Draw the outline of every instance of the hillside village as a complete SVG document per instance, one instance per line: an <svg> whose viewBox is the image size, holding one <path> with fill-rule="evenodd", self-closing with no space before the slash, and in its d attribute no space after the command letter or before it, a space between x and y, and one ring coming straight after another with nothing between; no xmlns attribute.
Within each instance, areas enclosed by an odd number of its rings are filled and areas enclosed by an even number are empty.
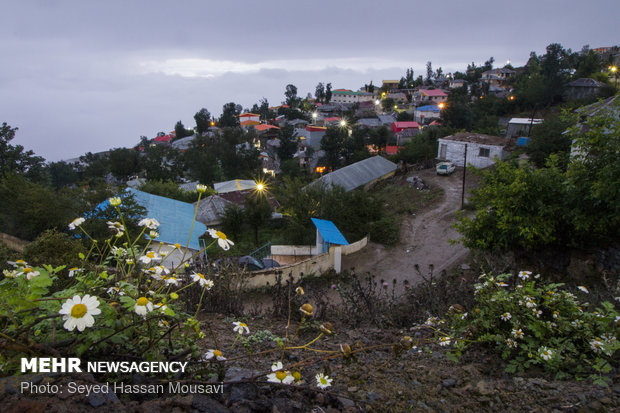
<svg viewBox="0 0 620 413"><path fill-rule="evenodd" d="M389 405L395 410L446 411L445 399L463 409L529 409L537 404L518 383L547 395L545 408L572 411L603 411L620 405L617 377L618 321L616 306L620 293L618 128L620 120L619 46L571 51L554 42L540 56L533 52L525 66L497 65L492 57L481 66L472 63L463 72L445 73L428 62L423 76L409 69L403 75L350 89L321 82L303 98L293 84L286 85L282 104L273 107L265 98L248 109L229 101L218 118L203 107L195 113L195 126L180 122L123 147L52 163L9 142L20 134L15 125L2 124L0 204L1 259L0 308L15 319L0 318L4 331L0 344L9 344L20 355L18 340L59 351L111 351L167 357L190 357L210 348L209 371L194 370L197 378L227 382L227 395L210 401L174 401L180 410L221 411L302 411L315 405L345 411L379 411ZM106 333L75 341L53 321L32 319L11 324L30 309L23 301L47 303L80 293L83 286L108 293ZM281 362L303 369L325 368L332 376L346 376L335 392L317 394L280 388L258 388L254 383L271 352L282 351ZM143 297L148 328L177 328L179 336L166 332L141 342L142 323L123 320L124 309L134 318ZM606 388L577 387L566 410L557 379L582 378ZM230 370L220 368L216 348L232 348L257 354L247 365L231 356ZM51 281L35 289L21 284L22 301L12 299L11 281L25 282L33 271ZM229 326L223 315L251 324L253 335L225 337ZM389 383L383 387L351 363L358 356ZM307 351L314 344L333 357L312 358ZM410 363L422 364L431 373L417 377ZM528 376L520 382L504 378L504 371ZM466 373L449 363L461 359L469 366ZM0 355L0 363L13 368L11 355ZM342 327L334 345L332 321ZM411 385L412 381L434 389L427 393ZM43 311L52 311L50 304L35 304ZM292 321L300 326L289 338ZM401 393L388 397L390 385Z"/></svg>

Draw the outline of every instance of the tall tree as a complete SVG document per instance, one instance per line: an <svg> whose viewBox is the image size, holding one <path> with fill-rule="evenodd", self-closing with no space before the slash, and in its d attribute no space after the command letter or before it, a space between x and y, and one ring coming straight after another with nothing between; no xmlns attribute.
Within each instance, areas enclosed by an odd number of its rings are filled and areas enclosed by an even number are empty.
<svg viewBox="0 0 620 413"><path fill-rule="evenodd" d="M210 112L205 108L201 108L194 116L196 124L196 130L198 134L202 134L206 132L210 126L211 116Z"/></svg>
<svg viewBox="0 0 620 413"><path fill-rule="evenodd" d="M325 102L326 104L330 102L332 97L332 87L331 83L327 83L326 87L325 96Z"/></svg>
<svg viewBox="0 0 620 413"><path fill-rule="evenodd" d="M289 105L292 108L296 107L298 104L300 100L297 95L297 88L296 86L292 84L288 84L286 87L284 95L285 95L285 104Z"/></svg>
<svg viewBox="0 0 620 413"><path fill-rule="evenodd" d="M242 109L241 105L238 105L233 102L230 102L223 105L223 109L222 114L219 119L219 126L224 127L232 127L239 126L239 119L238 117L241 113Z"/></svg>
<svg viewBox="0 0 620 413"><path fill-rule="evenodd" d="M31 179L41 181L44 161L42 157L34 155L32 150L24 151L24 147L21 145L14 146L9 142L14 139L17 128L11 128L7 123L3 122L0 131L0 177L5 177L10 173L15 173L23 175Z"/></svg>
<svg viewBox="0 0 620 413"><path fill-rule="evenodd" d="M175 135L176 139L181 139L187 136L191 136L191 133L189 133L183 124L180 120L175 124Z"/></svg>
<svg viewBox="0 0 620 413"><path fill-rule="evenodd" d="M137 151L125 148L117 148L109 152L108 159L110 171L114 177L120 180L125 180L130 176L138 173L141 171L142 167L140 160L140 156Z"/></svg>
<svg viewBox="0 0 620 413"><path fill-rule="evenodd" d="M426 85L430 85L432 83L433 75L434 75L432 67L432 62L430 61L428 61L426 65L426 74L425 83Z"/></svg>
<svg viewBox="0 0 620 413"><path fill-rule="evenodd" d="M325 87L323 83L319 82L316 87L315 90L315 98L317 102L322 103L324 103L323 102L325 98Z"/></svg>

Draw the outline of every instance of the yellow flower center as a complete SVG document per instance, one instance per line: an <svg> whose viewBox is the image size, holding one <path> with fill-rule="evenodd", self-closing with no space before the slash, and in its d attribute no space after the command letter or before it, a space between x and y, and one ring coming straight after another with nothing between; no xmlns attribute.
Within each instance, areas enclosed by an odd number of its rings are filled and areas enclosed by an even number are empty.
<svg viewBox="0 0 620 413"><path fill-rule="evenodd" d="M140 306L146 306L148 303L148 299L145 297L140 297L137 301L137 305Z"/></svg>
<svg viewBox="0 0 620 413"><path fill-rule="evenodd" d="M181 247L182 246L178 243L175 243L174 245L175 247L180 249Z"/></svg>
<svg viewBox="0 0 620 413"><path fill-rule="evenodd" d="M324 385L328 383L326 378L324 377L320 377L320 383Z"/></svg>
<svg viewBox="0 0 620 413"><path fill-rule="evenodd" d="M21 265L26 263L26 261L19 259L21 260L17 260L16 263L16 264Z"/></svg>
<svg viewBox="0 0 620 413"><path fill-rule="evenodd" d="M280 370L275 373L276 378L280 381L283 381L286 377L287 375L285 371Z"/></svg>
<svg viewBox="0 0 620 413"><path fill-rule="evenodd" d="M150 253L149 251L146 255L147 257L152 258L156 255L155 254L152 250Z"/></svg>
<svg viewBox="0 0 620 413"><path fill-rule="evenodd" d="M199 277L204 279L204 275L200 273L196 273L197 277L198 275Z"/></svg>
<svg viewBox="0 0 620 413"><path fill-rule="evenodd" d="M222 238L220 239L226 240L227 238L225 234L218 230L216 233L217 237Z"/></svg>
<svg viewBox="0 0 620 413"><path fill-rule="evenodd" d="M35 271L31 268L27 267L23 269L23 272L27 274Z"/></svg>
<svg viewBox="0 0 620 413"><path fill-rule="evenodd" d="M81 318L85 316L87 312L87 308L86 305L82 304L76 304L72 307L71 312L71 316L75 318Z"/></svg>
<svg viewBox="0 0 620 413"><path fill-rule="evenodd" d="M300 372L296 371L292 373L292 375L295 380L295 381L299 381L301 380L301 376Z"/></svg>
<svg viewBox="0 0 620 413"><path fill-rule="evenodd" d="M216 357L222 357L223 353L219 350L218 351L217 349L213 351L213 355Z"/></svg>

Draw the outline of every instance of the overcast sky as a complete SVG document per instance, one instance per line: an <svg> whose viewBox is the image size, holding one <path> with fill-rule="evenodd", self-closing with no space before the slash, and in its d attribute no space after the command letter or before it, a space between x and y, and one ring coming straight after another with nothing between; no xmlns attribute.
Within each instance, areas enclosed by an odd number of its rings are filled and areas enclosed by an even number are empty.
<svg viewBox="0 0 620 413"><path fill-rule="evenodd" d="M620 44L620 2L616 0L522 0L509 2L480 0L458 1L369 0L291 1L270 0L250 1L176 1L0 0L2 15L0 26L0 121L19 128L14 144L19 144L52 162L106 149L135 146L142 134L152 139L158 131L171 131L179 119L188 127L194 127L193 115L203 106L218 117L225 103L232 101L248 108L265 96L273 107L282 102L287 83L297 85L301 97L313 92L317 82L331 82L334 88L357 89L369 81L380 86L382 79L398 79L412 66L416 76L424 74L427 61L447 72L466 69L468 63L482 64L492 55L501 67L509 58L514 66L524 65L531 50L541 55L548 44L556 42L577 51L586 44L593 48Z"/></svg>

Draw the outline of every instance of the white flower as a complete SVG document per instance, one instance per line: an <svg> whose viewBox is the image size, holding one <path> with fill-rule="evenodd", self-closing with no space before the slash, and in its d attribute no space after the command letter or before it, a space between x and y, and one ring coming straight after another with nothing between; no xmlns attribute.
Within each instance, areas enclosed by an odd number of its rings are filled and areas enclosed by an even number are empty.
<svg viewBox="0 0 620 413"><path fill-rule="evenodd" d="M439 338L439 345L441 346L445 346L450 345L451 341L450 337L444 336Z"/></svg>
<svg viewBox="0 0 620 413"><path fill-rule="evenodd" d="M176 277L172 276L170 277L166 276L162 276L162 280L164 280L166 285L173 285L178 286L179 282L179 281Z"/></svg>
<svg viewBox="0 0 620 413"><path fill-rule="evenodd" d="M507 321L511 319L512 316L511 315L509 312L507 312L503 313L500 317L503 321Z"/></svg>
<svg viewBox="0 0 620 413"><path fill-rule="evenodd" d="M101 313L101 311L98 307L100 303L96 297L87 294L82 297L75 295L72 299L68 299L63 305L59 313L63 315L63 320L65 320L63 327L69 331L73 331L77 327L78 331L82 331L87 327L92 327L94 324L94 320L93 315L97 315Z"/></svg>
<svg viewBox="0 0 620 413"><path fill-rule="evenodd" d="M224 250L229 250L230 246L234 246L234 242L228 239L227 238L225 234L220 231L218 231L213 229L209 229L207 230L212 238L217 239L218 243L219 246Z"/></svg>
<svg viewBox="0 0 620 413"><path fill-rule="evenodd" d="M590 346L594 352L599 353L603 351L603 345L604 345L603 341L599 338L598 337L590 341Z"/></svg>
<svg viewBox="0 0 620 413"><path fill-rule="evenodd" d="M108 295L119 294L117 295L121 296L125 294L118 286L114 286L107 289L109 290L106 291Z"/></svg>
<svg viewBox="0 0 620 413"><path fill-rule="evenodd" d="M14 262L12 261L8 261L6 262L16 268L21 268L28 267L28 263L26 261L19 259Z"/></svg>
<svg viewBox="0 0 620 413"><path fill-rule="evenodd" d="M147 313L153 311L153 305L151 301L147 298L145 297L140 297L136 302L134 309L135 313L144 317L145 317Z"/></svg>
<svg viewBox="0 0 620 413"><path fill-rule="evenodd" d="M153 306L155 309L159 309L162 312L164 312L168 307L164 304L160 302L161 303L158 303Z"/></svg>
<svg viewBox="0 0 620 413"><path fill-rule="evenodd" d="M546 361L550 360L553 356L553 354L552 350L548 349L549 348L542 346L544 347L539 348L538 352L541 357Z"/></svg>
<svg viewBox="0 0 620 413"><path fill-rule="evenodd" d="M151 277L157 280L161 280L163 276L166 276L170 272L167 268L160 265L159 266L151 267L144 271L149 274L150 274Z"/></svg>
<svg viewBox="0 0 620 413"><path fill-rule="evenodd" d="M507 284L503 282L498 282L496 285L500 287L508 287L508 284Z"/></svg>
<svg viewBox="0 0 620 413"><path fill-rule="evenodd" d="M324 389L331 386L333 379L330 379L329 376L324 375L323 373L320 373L315 376L316 377L317 385L319 388Z"/></svg>
<svg viewBox="0 0 620 413"><path fill-rule="evenodd" d="M68 227L70 230L74 230L85 222L85 218L81 217L74 219L68 226Z"/></svg>
<svg viewBox="0 0 620 413"><path fill-rule="evenodd" d="M515 348L517 347L517 342L510 338L509 338L505 340L505 341L508 347Z"/></svg>
<svg viewBox="0 0 620 413"><path fill-rule="evenodd" d="M533 309L533 313L538 319L542 315L542 311L540 310Z"/></svg>
<svg viewBox="0 0 620 413"><path fill-rule="evenodd" d="M603 333L601 337L606 343L612 343L616 341L617 340L615 336L614 336L610 333Z"/></svg>
<svg viewBox="0 0 620 413"><path fill-rule="evenodd" d="M304 295L305 293L304 289L300 286L299 286L295 289L296 295Z"/></svg>
<svg viewBox="0 0 620 413"><path fill-rule="evenodd" d="M588 289L584 286L578 286L577 288L581 291L585 293L589 293Z"/></svg>
<svg viewBox="0 0 620 413"><path fill-rule="evenodd" d="M221 351L216 349L210 349L205 353L204 357L207 361L214 358L219 361L223 361L226 360L226 359Z"/></svg>
<svg viewBox="0 0 620 413"><path fill-rule="evenodd" d="M16 275L19 276L23 275L25 276L27 280L31 280L36 277L40 275L40 272L36 271L33 269L29 267L24 267L26 268L22 268L21 272Z"/></svg>
<svg viewBox="0 0 620 413"><path fill-rule="evenodd" d="M144 255L139 258L139 259L142 263L147 264L151 263L151 261L159 261L162 259L161 255L154 251L149 251Z"/></svg>
<svg viewBox="0 0 620 413"><path fill-rule="evenodd" d="M194 273L190 275L192 276L191 277L194 282L198 282L200 286L204 287L208 290L210 290L214 285L213 281L209 279L206 279L204 275L200 273Z"/></svg>
<svg viewBox="0 0 620 413"><path fill-rule="evenodd" d="M149 233L149 237L152 239L154 239L158 237L159 237L159 233L156 231L151 230Z"/></svg>
<svg viewBox="0 0 620 413"><path fill-rule="evenodd" d="M524 333L523 333L522 329L513 329L512 331L512 335L517 339L519 339L524 337Z"/></svg>
<svg viewBox="0 0 620 413"><path fill-rule="evenodd" d="M531 274L532 274L531 271L521 271L518 273L518 277L524 280L528 279Z"/></svg>
<svg viewBox="0 0 620 413"><path fill-rule="evenodd" d="M249 328L246 323L240 322L233 322L234 326L233 331L238 332L238 334L244 334L249 334Z"/></svg>
<svg viewBox="0 0 620 413"><path fill-rule="evenodd" d="M125 230L125 228L120 222L116 221L112 222L113 221L107 221L107 224L109 229L114 231L118 234L122 234Z"/></svg>
<svg viewBox="0 0 620 413"><path fill-rule="evenodd" d="M76 275L80 274L83 270L83 269L76 267L72 267L74 268L70 268L69 271L68 275L69 277L73 277Z"/></svg>
<svg viewBox="0 0 620 413"><path fill-rule="evenodd" d="M157 229L160 225L160 224L156 219L146 218L141 220L138 224L139 226L143 226L148 228L149 229L153 230Z"/></svg>
<svg viewBox="0 0 620 413"><path fill-rule="evenodd" d="M207 186L202 184L197 184L196 188L197 192L201 194L206 192L207 188Z"/></svg>

